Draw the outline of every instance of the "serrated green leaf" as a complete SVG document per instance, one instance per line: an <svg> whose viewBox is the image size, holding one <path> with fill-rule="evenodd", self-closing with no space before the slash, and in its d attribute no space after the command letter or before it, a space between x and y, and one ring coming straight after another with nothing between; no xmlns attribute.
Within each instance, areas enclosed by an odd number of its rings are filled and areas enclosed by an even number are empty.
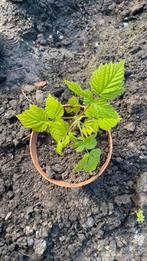
<svg viewBox="0 0 147 261"><path fill-rule="evenodd" d="M30 104L30 105L29 109L27 109L22 113L15 116L20 120L21 123L24 127L32 129L34 131L39 132L43 132L47 129L49 125L48 116L45 110L35 105Z"/></svg>
<svg viewBox="0 0 147 261"><path fill-rule="evenodd" d="M78 106L76 107L71 107L73 108L69 107L66 107L65 109L68 114L73 113L78 114L79 110L80 112L80 107Z"/></svg>
<svg viewBox="0 0 147 261"><path fill-rule="evenodd" d="M93 95L91 91L87 89L85 90L82 89L80 85L74 82L70 82L66 80L64 80L65 84L67 85L70 90L79 96L84 98L85 105L86 104L88 104L93 101Z"/></svg>
<svg viewBox="0 0 147 261"><path fill-rule="evenodd" d="M124 79L124 66L125 62L126 61L122 60L118 63L111 63L103 65L101 64L93 73L90 80L90 84L92 93L101 97L107 100L116 98L117 97L121 94L123 93L124 89L123 85Z"/></svg>
<svg viewBox="0 0 147 261"><path fill-rule="evenodd" d="M49 118L53 120L56 119L60 118L62 117L64 113L64 109L62 105L59 101L49 94L49 95L46 100L46 111Z"/></svg>
<svg viewBox="0 0 147 261"><path fill-rule="evenodd" d="M94 136L89 136L91 137L87 137L85 138L81 137L82 140L80 141L78 141L74 143L74 147L75 147L77 152L81 152L85 149L89 150L94 149L97 143L97 142Z"/></svg>
<svg viewBox="0 0 147 261"><path fill-rule="evenodd" d="M66 113L72 113L73 112L77 114L80 110L80 106L78 98L77 98L74 96L73 96L68 100L68 104L72 106L71 107L67 107L64 109L68 112Z"/></svg>
<svg viewBox="0 0 147 261"><path fill-rule="evenodd" d="M111 128L117 125L121 119L120 115L116 112L114 108L110 104L106 103L106 101L99 100L94 103L93 103L89 106L85 112L86 117L90 118L94 118L98 120L98 125L101 129L106 130L111 130Z"/></svg>
<svg viewBox="0 0 147 261"><path fill-rule="evenodd" d="M80 104L79 103L79 99L77 97L73 96L71 98L70 97L68 101L69 105L71 105L72 106Z"/></svg>
<svg viewBox="0 0 147 261"><path fill-rule="evenodd" d="M64 148L68 145L70 141L70 138L67 134L65 137L61 138L61 140L57 143L56 152L60 155L62 155L62 152L63 148Z"/></svg>
<svg viewBox="0 0 147 261"><path fill-rule="evenodd" d="M93 133L97 133L98 131L98 120L94 119L88 119L86 120L85 120L82 126L82 131L85 136L90 135Z"/></svg>
<svg viewBox="0 0 147 261"><path fill-rule="evenodd" d="M101 150L99 148L91 150L88 154L87 152L83 157L78 163L75 168L75 172L80 172L78 171L84 170L86 172L94 171L99 163L100 161Z"/></svg>
<svg viewBox="0 0 147 261"><path fill-rule="evenodd" d="M69 129L69 124L63 120L62 119L58 119L60 120L57 120L50 122L49 129L49 131L51 135L56 142L59 142L62 138L62 137L66 136L67 133Z"/></svg>
<svg viewBox="0 0 147 261"><path fill-rule="evenodd" d="M116 119L110 119L106 118L108 119L99 119L98 122L100 128L104 130L109 131L110 130L118 124L120 120L120 118Z"/></svg>
<svg viewBox="0 0 147 261"><path fill-rule="evenodd" d="M143 223L145 219L145 217L142 209L140 209L136 212L137 220L139 223Z"/></svg>
<svg viewBox="0 0 147 261"><path fill-rule="evenodd" d="M60 155L62 155L62 151L63 147L62 148L62 143L59 141L57 144L56 148L56 152Z"/></svg>
<svg viewBox="0 0 147 261"><path fill-rule="evenodd" d="M89 134L90 136L92 132L91 129L88 129L90 128L83 125L82 126L82 131L83 135L87 137Z"/></svg>
<svg viewBox="0 0 147 261"><path fill-rule="evenodd" d="M80 96L84 97L84 104L87 105L91 104L93 101L93 95L91 91L87 89L85 90L83 90L83 95Z"/></svg>
<svg viewBox="0 0 147 261"><path fill-rule="evenodd" d="M70 138L70 140L74 142L77 141L77 137L76 139L75 134L76 133L70 132L68 134Z"/></svg>

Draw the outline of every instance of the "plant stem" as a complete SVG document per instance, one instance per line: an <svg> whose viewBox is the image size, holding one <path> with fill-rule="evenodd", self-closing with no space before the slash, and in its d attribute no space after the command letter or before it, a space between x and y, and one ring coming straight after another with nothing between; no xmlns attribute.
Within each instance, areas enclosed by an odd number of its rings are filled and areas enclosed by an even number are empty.
<svg viewBox="0 0 147 261"><path fill-rule="evenodd" d="M77 125L80 131L82 138L83 136L82 129L81 128L80 123Z"/></svg>
<svg viewBox="0 0 147 261"><path fill-rule="evenodd" d="M78 104L79 105L75 105L65 104L64 107L77 107L84 108L85 110L86 106Z"/></svg>
<svg viewBox="0 0 147 261"><path fill-rule="evenodd" d="M29 103L34 104L32 100L31 99L27 97L26 93L21 89L21 91L23 95L28 101Z"/></svg>
<svg viewBox="0 0 147 261"><path fill-rule="evenodd" d="M70 131L72 131L77 127L79 128L81 135L82 137L83 135L82 130L80 124L81 119L85 117L84 114L84 113L87 108L87 106L82 105L78 104L80 105L72 105L72 106L68 104L65 104L64 107L79 107L84 109L73 122L70 127L70 129L69 127ZM75 116L65 116L62 118L66 120L70 119L74 119Z"/></svg>
<svg viewBox="0 0 147 261"><path fill-rule="evenodd" d="M67 117L69 116L64 116L63 119L73 119L74 117L75 116L71 116Z"/></svg>

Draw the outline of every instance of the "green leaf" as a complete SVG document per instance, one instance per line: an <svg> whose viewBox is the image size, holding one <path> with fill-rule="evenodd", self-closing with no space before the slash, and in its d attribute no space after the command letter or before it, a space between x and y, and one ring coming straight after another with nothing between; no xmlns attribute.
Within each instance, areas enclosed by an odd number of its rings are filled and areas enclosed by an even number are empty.
<svg viewBox="0 0 147 261"><path fill-rule="evenodd" d="M140 209L136 212L137 220L139 223L143 223L145 219L145 217L142 209Z"/></svg>
<svg viewBox="0 0 147 261"><path fill-rule="evenodd" d="M74 143L74 147L75 147L77 152L81 152L86 149L89 150L94 149L97 143L97 142L94 136L89 136L91 137L85 137L87 138L79 137L83 140L79 141L78 141Z"/></svg>
<svg viewBox="0 0 147 261"><path fill-rule="evenodd" d="M64 82L72 92L73 92L79 96L84 98L85 105L86 104L88 104L92 102L93 100L93 95L91 91L87 89L85 90L82 89L80 85L74 82L70 82L66 80L64 80Z"/></svg>
<svg viewBox="0 0 147 261"><path fill-rule="evenodd" d="M89 134L90 136L92 132L90 128L89 130L89 127L87 127L84 125L82 125L82 131L83 135L87 137Z"/></svg>
<svg viewBox="0 0 147 261"><path fill-rule="evenodd" d="M106 103L106 101L99 100L94 103L93 103L89 106L85 112L86 117L90 118L94 118L98 120L98 124L101 129L106 130L111 130L111 128L117 125L121 119L120 115L116 112L114 108L110 104Z"/></svg>
<svg viewBox="0 0 147 261"><path fill-rule="evenodd" d="M79 99L77 97L73 96L71 98L70 97L68 101L69 105L71 105L72 106L80 104L79 103Z"/></svg>
<svg viewBox="0 0 147 261"><path fill-rule="evenodd" d="M30 104L30 105L29 109L27 109L22 113L15 116L20 120L20 121L24 127L32 129L34 131L39 132L43 132L47 129L49 125L48 116L45 110L35 105Z"/></svg>
<svg viewBox="0 0 147 261"><path fill-rule="evenodd" d="M103 119L99 119L98 122L100 128L104 130L109 131L110 130L118 124L120 120L120 118L116 119L110 119L107 118Z"/></svg>
<svg viewBox="0 0 147 261"><path fill-rule="evenodd" d="M118 96L123 93L124 89L123 87L124 77L124 66L125 62L126 61L122 60L118 63L111 63L103 65L101 64L93 73L90 80L90 84L92 93L101 97L107 100L116 98Z"/></svg>
<svg viewBox="0 0 147 261"><path fill-rule="evenodd" d="M63 148L64 148L68 145L70 141L70 138L67 134L65 137L61 138L61 140L57 143L56 152L60 155L62 155L62 152Z"/></svg>
<svg viewBox="0 0 147 261"><path fill-rule="evenodd" d="M61 118L62 117L64 113L64 109L62 105L58 100L53 97L54 96L49 95L46 100L46 111L49 118L53 120L59 118Z"/></svg>
<svg viewBox="0 0 147 261"><path fill-rule="evenodd" d="M84 97L84 104L87 105L91 104L92 103L94 99L93 100L93 95L90 90L86 89L87 90L83 90L83 95L80 96Z"/></svg>
<svg viewBox="0 0 147 261"><path fill-rule="evenodd" d="M67 133L69 129L69 124L63 120L62 119L58 119L60 120L57 120L50 122L49 127L49 131L51 135L56 142L58 142L65 136L66 136Z"/></svg>
<svg viewBox="0 0 147 261"><path fill-rule="evenodd" d="M85 120L82 126L82 131L85 136L90 135L93 133L97 133L98 131L98 120L94 119L88 119L86 120Z"/></svg>
<svg viewBox="0 0 147 261"><path fill-rule="evenodd" d="M73 112L77 114L80 110L80 106L78 98L77 98L74 96L73 96L68 100L68 104L72 106L71 107L67 107L64 109L68 112L66 113L72 113Z"/></svg>
<svg viewBox="0 0 147 261"><path fill-rule="evenodd" d="M70 138L70 140L74 142L77 141L77 137L76 139L75 134L76 133L70 132L68 134Z"/></svg>
<svg viewBox="0 0 147 261"><path fill-rule="evenodd" d="M83 157L78 163L75 168L75 171L78 172L82 170L84 170L86 172L90 172L95 170L100 161L101 150L98 148L93 150L92 150L88 153L86 153Z"/></svg>

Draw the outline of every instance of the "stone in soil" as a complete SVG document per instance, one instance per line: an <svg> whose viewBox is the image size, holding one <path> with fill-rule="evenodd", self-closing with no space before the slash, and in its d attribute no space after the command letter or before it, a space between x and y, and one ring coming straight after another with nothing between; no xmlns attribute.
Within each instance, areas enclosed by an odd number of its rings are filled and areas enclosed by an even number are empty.
<svg viewBox="0 0 147 261"><path fill-rule="evenodd" d="M36 95L35 96L36 100L39 105L43 105L45 100L45 96L43 92L40 90L36 90Z"/></svg>
<svg viewBox="0 0 147 261"><path fill-rule="evenodd" d="M32 247L34 244L34 239L30 237L27 238L27 243L29 247Z"/></svg>
<svg viewBox="0 0 147 261"><path fill-rule="evenodd" d="M122 195L116 196L114 200L117 205L126 204L130 204L131 202L131 198L130 200L131 196L132 195L127 195L126 194Z"/></svg>
<svg viewBox="0 0 147 261"><path fill-rule="evenodd" d="M134 132L135 130L135 124L132 122L131 122L124 126L125 129L131 132Z"/></svg>
<svg viewBox="0 0 147 261"><path fill-rule="evenodd" d="M22 89L28 93L29 93L35 90L35 87L36 86L27 84L23 86Z"/></svg>
<svg viewBox="0 0 147 261"><path fill-rule="evenodd" d="M88 217L86 224L88 225L86 226L90 228L93 227L94 223L95 223L93 218L92 217Z"/></svg>
<svg viewBox="0 0 147 261"><path fill-rule="evenodd" d="M46 240L42 239L37 239L39 240L35 240L34 247L35 254L38 256L42 256L44 253L47 247L47 243Z"/></svg>
<svg viewBox="0 0 147 261"><path fill-rule="evenodd" d="M55 173L51 167L50 166L46 166L46 171L48 178L54 178L55 174Z"/></svg>
<svg viewBox="0 0 147 261"><path fill-rule="evenodd" d="M146 5L146 1L142 1L142 0L140 2L132 5L129 10L131 15L136 15L142 12Z"/></svg>

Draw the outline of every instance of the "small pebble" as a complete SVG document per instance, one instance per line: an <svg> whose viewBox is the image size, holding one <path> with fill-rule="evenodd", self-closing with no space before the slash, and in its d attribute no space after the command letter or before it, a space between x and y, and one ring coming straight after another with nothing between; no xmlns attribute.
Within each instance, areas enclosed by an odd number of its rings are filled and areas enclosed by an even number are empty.
<svg viewBox="0 0 147 261"><path fill-rule="evenodd" d="M22 87L22 88L24 91L28 93L33 91L33 90L36 88L32 85L27 84Z"/></svg>
<svg viewBox="0 0 147 261"><path fill-rule="evenodd" d="M10 212L6 215L5 220L6 221L9 219L12 214L12 212Z"/></svg>
<svg viewBox="0 0 147 261"><path fill-rule="evenodd" d="M51 167L50 166L46 166L46 172L49 178L53 178L55 174Z"/></svg>
<svg viewBox="0 0 147 261"><path fill-rule="evenodd" d="M123 25L125 28L128 27L129 23L128 25L128 22L124 22Z"/></svg>
<svg viewBox="0 0 147 261"><path fill-rule="evenodd" d="M31 238L27 238L27 243L29 247L32 247L34 243L34 240Z"/></svg>
<svg viewBox="0 0 147 261"><path fill-rule="evenodd" d="M39 104L43 104L44 100L44 95L42 91L40 90L36 90L36 100Z"/></svg>
<svg viewBox="0 0 147 261"><path fill-rule="evenodd" d="M35 254L38 256L42 256L44 253L47 247L47 243L46 240L42 239L38 239L40 240L36 240L34 246Z"/></svg>
<svg viewBox="0 0 147 261"><path fill-rule="evenodd" d="M52 166L52 170L54 170L56 172L60 173L61 172L61 168L59 164L54 164L56 165Z"/></svg>
<svg viewBox="0 0 147 261"><path fill-rule="evenodd" d="M89 228L93 227L94 223L94 219L91 217L88 218L86 223Z"/></svg>
<svg viewBox="0 0 147 261"><path fill-rule="evenodd" d="M65 37L62 35L60 35L59 38L61 40Z"/></svg>
<svg viewBox="0 0 147 261"><path fill-rule="evenodd" d="M39 82L35 82L34 85L37 89L42 88L46 85L47 85L47 82L45 81L37 81Z"/></svg>
<svg viewBox="0 0 147 261"><path fill-rule="evenodd" d="M124 129L129 130L127 131L134 132L135 130L135 124L132 122L128 123L128 124L124 126Z"/></svg>

